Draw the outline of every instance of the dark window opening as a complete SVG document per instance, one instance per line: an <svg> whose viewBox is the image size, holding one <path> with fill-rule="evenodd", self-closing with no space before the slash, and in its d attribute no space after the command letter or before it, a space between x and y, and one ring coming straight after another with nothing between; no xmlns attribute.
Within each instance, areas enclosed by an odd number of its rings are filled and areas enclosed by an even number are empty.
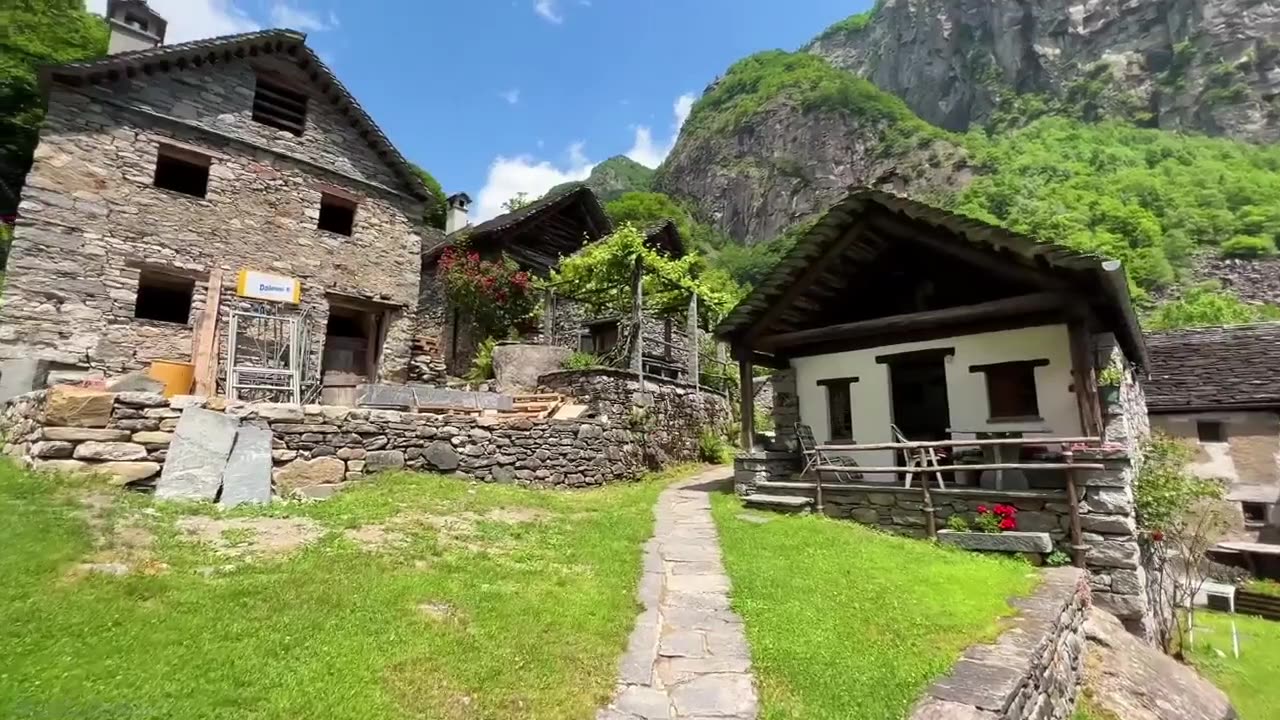
<svg viewBox="0 0 1280 720"><path fill-rule="evenodd" d="M598 357L603 355L614 349L619 341L619 323L615 321L596 323L590 327L591 347L591 352Z"/></svg>
<svg viewBox="0 0 1280 720"><path fill-rule="evenodd" d="M308 98L306 94L279 83L258 76L253 103L252 119L256 122L301 136L305 128Z"/></svg>
<svg viewBox="0 0 1280 720"><path fill-rule="evenodd" d="M318 225L318 229L343 235L348 236L353 235L356 209L355 202L334 195L322 194Z"/></svg>
<svg viewBox="0 0 1280 720"><path fill-rule="evenodd" d="M1241 502L1241 508L1246 526L1259 526L1266 525L1268 521L1270 506L1264 503L1250 502Z"/></svg>
<svg viewBox="0 0 1280 720"><path fill-rule="evenodd" d="M1211 442L1218 443L1226 441L1225 427L1223 423L1218 421L1196 421L1197 436L1200 442Z"/></svg>
<svg viewBox="0 0 1280 720"><path fill-rule="evenodd" d="M336 337L367 339L367 324L366 315L357 311L351 311L343 308L332 307L327 322L326 336Z"/></svg>
<svg viewBox="0 0 1280 720"><path fill-rule="evenodd" d="M826 388L827 396L828 432L829 441L853 441L853 427L851 385L858 380L854 378L840 378L838 379L822 380L817 383Z"/></svg>
<svg viewBox="0 0 1280 720"><path fill-rule="evenodd" d="M981 372L985 374L989 411L989 420L996 421L1000 420L1007 421L1039 419L1038 397L1035 376L1035 368L1048 365L1048 360L1033 360L1031 361L1018 361L970 367L970 372Z"/></svg>
<svg viewBox="0 0 1280 720"><path fill-rule="evenodd" d="M156 187L202 198L207 197L209 174L209 158L162 146L157 157L154 180Z"/></svg>
<svg viewBox="0 0 1280 720"><path fill-rule="evenodd" d="M131 13L126 13L124 21L126 25L130 25L145 32L149 30L149 25L146 19Z"/></svg>
<svg viewBox="0 0 1280 720"><path fill-rule="evenodd" d="M134 318L181 324L188 324L190 317L195 283L193 279L182 278L146 271L140 273L135 305Z"/></svg>

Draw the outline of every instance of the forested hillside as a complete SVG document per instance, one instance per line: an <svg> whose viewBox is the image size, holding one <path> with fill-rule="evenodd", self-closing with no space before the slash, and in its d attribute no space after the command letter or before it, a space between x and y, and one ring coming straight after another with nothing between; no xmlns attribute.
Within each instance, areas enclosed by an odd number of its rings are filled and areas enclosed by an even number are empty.
<svg viewBox="0 0 1280 720"><path fill-rule="evenodd" d="M947 52L964 53L958 64L1003 50L979 44L1007 42L989 36L922 38L922 29L895 26L931 8L973 5L967 0L887 0L827 31L804 52L769 51L739 61L711 85L695 105L675 147L655 178L654 188L677 199L693 216L729 237L735 244L712 253L729 261L738 279L750 282L804 225L856 184L886 188L1051 241L1123 260L1150 327L1245 321L1275 316L1276 309L1242 302L1200 282L1195 269L1212 257L1261 258L1275 256L1280 235L1280 150L1271 143L1207 135L1269 138L1269 116L1267 82L1250 76L1229 104L1214 89L1209 54L1235 51L1220 42L1222 14L1212 11L1213 27L1177 29L1192 39L1142 37L1151 47L1172 47L1174 65L1147 64L1148 80L1166 82L1163 90L1142 85L1144 102L1095 67L1054 65L1052 83L998 83L1000 91L986 110L966 114L961 133L924 121L911 108L918 85L900 97L879 86L881 67L860 43L902 36ZM1088 53L1105 53L1105 42L1133 40L1135 21L1168 4L1165 0L1139 0L1119 9L1100 6L1091 13ZM1211 103L1206 113L1183 112L1178 123L1149 111L1174 96L1171 72L1180 72L1196 89L1180 91L1178 102ZM1240 44L1258 49L1246 69L1259 72L1275 63L1267 48L1277 39L1259 35ZM1260 123L1223 126L1186 118L1261 118ZM1023 21L1043 32L1048 19L1039 15ZM950 82L925 74L920 84ZM1050 6L1050 0L1037 0L1028 6ZM826 59L842 60L842 70Z"/></svg>

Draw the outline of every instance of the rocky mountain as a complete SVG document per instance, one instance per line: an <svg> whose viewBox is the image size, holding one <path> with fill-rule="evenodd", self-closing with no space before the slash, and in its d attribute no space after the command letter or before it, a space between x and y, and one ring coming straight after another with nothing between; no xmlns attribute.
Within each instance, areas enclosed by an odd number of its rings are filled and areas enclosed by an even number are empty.
<svg viewBox="0 0 1280 720"><path fill-rule="evenodd" d="M1036 95L1088 120L1117 117L1164 129L1196 131L1265 143L1280 138L1280 2L1267 0L883 0L874 10L833 25L805 49L901 97L921 118L947 129L964 130L973 125L987 125L1022 95Z"/></svg>
<svg viewBox="0 0 1280 720"><path fill-rule="evenodd" d="M748 244L771 238L829 205L849 185L875 185L922 197L933 196L968 182L966 153L943 132L917 119L900 100L880 91L866 81L836 69L814 56L773 51L752 56L734 65L725 76L709 87L686 121L676 145L654 180L654 188L692 205L701 217L734 239Z"/></svg>
<svg viewBox="0 0 1280 720"><path fill-rule="evenodd" d="M640 191L649 191L655 171L619 154L596 165L584 183L593 190L601 202L607 202L629 192ZM549 192L553 193L564 188L565 184L552 188Z"/></svg>
<svg viewBox="0 0 1280 720"><path fill-rule="evenodd" d="M653 179L653 190L674 196L698 218L751 249L778 237L824 210L854 184L883 187L1052 241L1122 259L1142 301L1168 300L1194 280L1222 276L1203 269L1277 256L1280 222L1280 130L1280 0L881 0L874 9L835 24L798 52L769 51L738 61L697 100L671 154ZM1260 299L1280 304L1280 294Z"/></svg>

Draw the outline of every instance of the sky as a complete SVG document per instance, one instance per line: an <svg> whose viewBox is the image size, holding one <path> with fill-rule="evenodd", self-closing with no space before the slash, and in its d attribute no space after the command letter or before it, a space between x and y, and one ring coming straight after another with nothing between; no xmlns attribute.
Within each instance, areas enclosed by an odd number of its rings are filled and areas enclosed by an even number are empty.
<svg viewBox="0 0 1280 720"><path fill-rule="evenodd" d="M796 49L833 22L870 7L872 0L150 0L150 5L169 21L167 44L276 26L305 31L311 44L407 158L433 173L449 194L465 191L474 199L473 216L479 221L500 213L503 202L520 192L536 198L558 183L585 178L595 164L619 153L655 168L669 152L681 123L704 88L738 59L767 48ZM86 0L89 10L104 13L107 0Z"/></svg>

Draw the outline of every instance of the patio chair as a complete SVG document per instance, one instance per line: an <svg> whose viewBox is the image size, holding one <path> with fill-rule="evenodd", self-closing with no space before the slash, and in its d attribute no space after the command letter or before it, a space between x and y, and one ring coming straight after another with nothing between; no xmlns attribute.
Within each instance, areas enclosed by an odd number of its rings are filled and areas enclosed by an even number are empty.
<svg viewBox="0 0 1280 720"><path fill-rule="evenodd" d="M933 448L923 448L903 451L906 458L906 467L913 469L906 473L904 487L910 488L915 474L920 473L922 482L928 482L927 475L932 473L936 478L939 489L945 489L941 471L936 469L941 465L937 450ZM896 425L891 424L891 432L896 443L906 443L911 442Z"/></svg>
<svg viewBox="0 0 1280 720"><path fill-rule="evenodd" d="M804 468L801 475L807 475L810 470L819 466L857 468L858 464L853 458L826 453L820 449L810 426L797 422L794 426L796 436L804 462ZM863 477L861 473L836 470L831 472L838 482L848 483ZM818 471L818 483L822 480L821 475L823 471Z"/></svg>

